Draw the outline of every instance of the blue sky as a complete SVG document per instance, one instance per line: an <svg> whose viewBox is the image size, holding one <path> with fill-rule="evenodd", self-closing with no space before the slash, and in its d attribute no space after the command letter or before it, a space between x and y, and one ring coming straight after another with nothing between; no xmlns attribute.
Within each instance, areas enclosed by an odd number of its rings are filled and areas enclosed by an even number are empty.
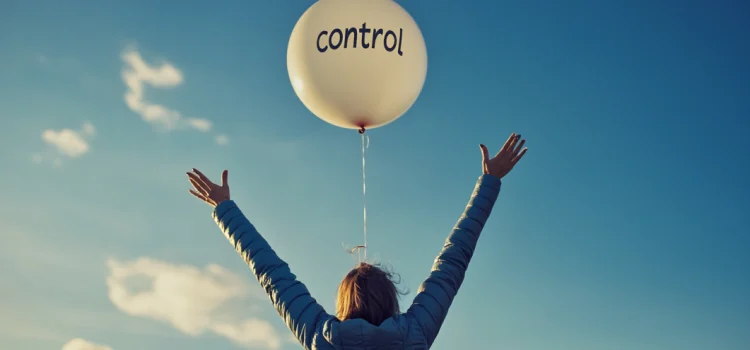
<svg viewBox="0 0 750 350"><path fill-rule="evenodd" d="M368 158L368 254L391 265L403 277L403 286L415 292L464 206L480 170L479 142L497 149L513 130L528 138L529 153L507 179L462 288L433 349L581 350L750 349L750 156L750 53L748 4L741 1L451 1L401 1L422 28L430 57L427 80L419 100L402 119L372 132ZM227 167L233 197L321 303L332 311L336 283L354 263L341 246L361 244L360 140L357 133L327 125L307 112L294 93L286 71L286 43L296 21L312 1L198 3L16 1L0 6L0 159L6 170L0 173L0 281L0 341L7 349L108 349L84 346L86 341L117 349L296 349L295 344L244 265L211 220L209 208L188 194L185 172L194 166L215 177ZM125 95L135 87L146 87L139 101L178 111L184 123L169 130L146 123L137 112L146 105L126 104ZM170 86L161 89L147 85L148 78ZM138 77L127 86L122 72Z"/></svg>

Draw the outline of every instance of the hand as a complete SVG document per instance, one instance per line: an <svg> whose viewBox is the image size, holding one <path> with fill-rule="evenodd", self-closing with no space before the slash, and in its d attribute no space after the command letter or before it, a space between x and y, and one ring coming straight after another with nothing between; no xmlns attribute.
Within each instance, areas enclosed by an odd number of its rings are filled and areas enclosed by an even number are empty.
<svg viewBox="0 0 750 350"><path fill-rule="evenodd" d="M212 182L202 173L193 167L192 172L187 173L190 182L194 188L189 190L190 193L213 207L217 206L222 202L230 199L230 194L227 180L228 178L228 170L223 170L221 177L221 185L218 185Z"/></svg>
<svg viewBox="0 0 750 350"><path fill-rule="evenodd" d="M520 134L512 133L509 138L499 152L493 158L489 159L488 151L485 145L480 145L483 158L482 165L484 174L489 174L501 179L511 171L516 164L523 156L528 149L523 147L526 141L522 139Z"/></svg>

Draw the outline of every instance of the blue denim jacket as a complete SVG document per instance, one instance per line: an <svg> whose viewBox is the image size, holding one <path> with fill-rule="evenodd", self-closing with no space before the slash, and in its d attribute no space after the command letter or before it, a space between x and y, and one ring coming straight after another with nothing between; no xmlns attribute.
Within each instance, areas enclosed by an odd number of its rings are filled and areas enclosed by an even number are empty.
<svg viewBox="0 0 750 350"><path fill-rule="evenodd" d="M420 287L412 304L406 312L388 319L377 327L361 319L339 321L335 316L328 314L290 270L288 265L280 258L243 214L233 201L226 201L219 204L213 212L214 219L227 238L244 259L268 295L274 306L287 325L306 350L330 350L400 349L404 350L429 349L435 340L452 302L463 280L480 234L499 194L501 181L492 175L483 175L479 179L465 211L448 237L442 250L436 258L430 274Z"/></svg>

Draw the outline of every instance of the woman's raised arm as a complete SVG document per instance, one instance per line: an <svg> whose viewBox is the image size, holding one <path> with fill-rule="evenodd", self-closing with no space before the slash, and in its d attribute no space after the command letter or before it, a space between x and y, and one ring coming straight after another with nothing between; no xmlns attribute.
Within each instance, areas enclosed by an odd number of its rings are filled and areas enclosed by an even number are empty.
<svg viewBox="0 0 750 350"><path fill-rule="evenodd" d="M480 234L498 196L501 184L500 180L490 175L483 175L478 181L470 200L463 214L448 237L442 250L436 258L429 276L421 285L413 302L406 314L413 318L420 326L426 338L428 346L432 345L447 315L449 309L464 279L465 273L473 254Z"/></svg>
<svg viewBox="0 0 750 350"><path fill-rule="evenodd" d="M289 328L300 342L307 349L311 349L316 330L324 320L330 317L319 303L312 297L304 284L297 280L295 275L291 272L287 263L280 259L272 248L229 197L226 170L222 175L222 185L217 185L209 181L202 173L194 169L192 173L187 173L195 189L190 191L194 195L214 207L213 218L226 237L250 268L252 272L268 295L272 303Z"/></svg>
<svg viewBox="0 0 750 350"><path fill-rule="evenodd" d="M490 160L486 147L481 144L483 174L479 179L464 212L448 237L441 251L435 260L429 277L422 283L414 300L406 314L418 323L426 338L429 347L433 344L446 317L449 309L464 279L465 273L472 257L479 237L493 208L501 187L501 179L510 171L526 152L523 146L525 141L520 139L520 135L512 134L497 155Z"/></svg>

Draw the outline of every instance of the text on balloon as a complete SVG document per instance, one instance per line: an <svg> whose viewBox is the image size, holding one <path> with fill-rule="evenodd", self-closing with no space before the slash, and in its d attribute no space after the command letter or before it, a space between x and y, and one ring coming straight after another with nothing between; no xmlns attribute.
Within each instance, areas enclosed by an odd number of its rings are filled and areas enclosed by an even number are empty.
<svg viewBox="0 0 750 350"><path fill-rule="evenodd" d="M370 48L375 49L379 43L378 39L381 37L382 47L389 52L396 50L399 56L403 56L402 46L403 30L401 27L397 36L394 31L390 30L384 31L384 29L367 28L366 22L360 28L352 27L343 29L335 28L329 32L325 30L320 32L317 37L317 48L319 52L324 53L330 48L332 50L337 50L343 46L343 48L356 48L359 41L361 48L366 49Z"/></svg>

